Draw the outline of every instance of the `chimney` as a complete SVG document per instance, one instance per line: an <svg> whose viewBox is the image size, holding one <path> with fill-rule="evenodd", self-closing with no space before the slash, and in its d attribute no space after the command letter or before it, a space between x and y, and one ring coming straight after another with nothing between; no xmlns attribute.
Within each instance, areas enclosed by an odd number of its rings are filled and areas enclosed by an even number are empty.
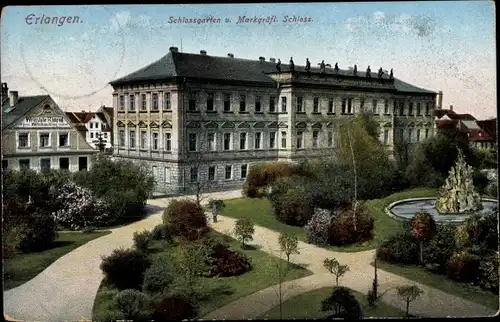
<svg viewBox="0 0 500 322"><path fill-rule="evenodd" d="M274 58L270 58L269 61L273 63L277 62L276 61L276 59Z"/></svg>
<svg viewBox="0 0 500 322"><path fill-rule="evenodd" d="M260 56L259 59L259 61L264 62L265 62L265 57Z"/></svg>
<svg viewBox="0 0 500 322"><path fill-rule="evenodd" d="M18 102L18 91L10 91L10 105L11 107L15 106Z"/></svg>
<svg viewBox="0 0 500 322"><path fill-rule="evenodd" d="M234 58L234 54L230 53L228 53L227 56L231 58Z"/></svg>
<svg viewBox="0 0 500 322"><path fill-rule="evenodd" d="M2 83L1 100L1 102L9 96L8 92L8 88L7 83Z"/></svg>
<svg viewBox="0 0 500 322"><path fill-rule="evenodd" d="M442 105L443 93L444 92L440 91L438 93L438 104L437 108L440 110L442 109Z"/></svg>
<svg viewBox="0 0 500 322"><path fill-rule="evenodd" d="M452 111L453 111L453 104L452 106L451 104L449 109Z"/></svg>
<svg viewBox="0 0 500 322"><path fill-rule="evenodd" d="M171 47L170 46L169 51L173 53L177 53L178 52L178 48L176 47Z"/></svg>
<svg viewBox="0 0 500 322"><path fill-rule="evenodd" d="M200 50L200 55L202 55L206 56L207 55L207 51L203 50Z"/></svg>

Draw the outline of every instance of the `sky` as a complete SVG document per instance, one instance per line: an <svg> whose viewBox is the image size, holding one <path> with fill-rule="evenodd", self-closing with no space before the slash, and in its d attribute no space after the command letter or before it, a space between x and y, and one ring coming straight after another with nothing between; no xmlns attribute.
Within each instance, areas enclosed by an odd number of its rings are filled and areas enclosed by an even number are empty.
<svg viewBox="0 0 500 322"><path fill-rule="evenodd" d="M112 89L109 82L144 67L166 55L172 45L185 52L195 53L205 49L209 55L224 56L231 52L236 57L257 60L259 56L279 58L286 64L292 55L296 65L304 65L307 57L314 66L322 60L333 65L336 61L341 69L357 64L359 70L365 70L369 64L372 70L393 68L395 77L420 87L435 91L443 91L443 108L453 105L458 113L470 113L479 119L496 117L496 67L494 3L489 1L410 2L249 4L132 5L86 6L12 6L4 8L1 17L1 81L7 83L10 90L17 90L20 96L50 94L63 110L96 110L100 105L112 106ZM262 18L276 16L276 23L237 23L241 16ZM205 19L210 17L219 22L182 23L171 21L180 18ZM42 17L56 18L58 23L41 24ZM302 18L302 22L285 21L285 16Z"/></svg>

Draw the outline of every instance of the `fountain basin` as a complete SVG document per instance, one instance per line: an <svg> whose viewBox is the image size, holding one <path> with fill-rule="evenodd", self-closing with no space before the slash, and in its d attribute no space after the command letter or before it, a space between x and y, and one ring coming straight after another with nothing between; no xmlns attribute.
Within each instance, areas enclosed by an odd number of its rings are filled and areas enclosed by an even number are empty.
<svg viewBox="0 0 500 322"><path fill-rule="evenodd" d="M396 219L410 221L416 213L421 211L428 212L434 219L436 223L460 223L467 219L470 216L476 214L492 214L494 209L498 207L498 200L486 198L480 200L483 206L483 209L474 212L454 214L456 213L442 214L438 213L435 207L436 197L432 198L417 198L405 199L394 202L385 208L385 212L390 216Z"/></svg>

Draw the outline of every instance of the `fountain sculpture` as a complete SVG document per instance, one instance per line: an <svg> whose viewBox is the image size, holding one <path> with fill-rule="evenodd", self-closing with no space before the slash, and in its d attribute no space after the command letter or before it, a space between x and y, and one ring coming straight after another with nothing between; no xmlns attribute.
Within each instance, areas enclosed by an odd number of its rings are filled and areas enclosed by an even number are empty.
<svg viewBox="0 0 500 322"><path fill-rule="evenodd" d="M450 169L448 178L446 180L444 185L442 186L435 204L436 209L439 214L458 214L469 213L483 209L483 207L480 194L475 189L473 183L473 170L471 166L466 164L464 154L459 148L457 160L455 166Z"/></svg>

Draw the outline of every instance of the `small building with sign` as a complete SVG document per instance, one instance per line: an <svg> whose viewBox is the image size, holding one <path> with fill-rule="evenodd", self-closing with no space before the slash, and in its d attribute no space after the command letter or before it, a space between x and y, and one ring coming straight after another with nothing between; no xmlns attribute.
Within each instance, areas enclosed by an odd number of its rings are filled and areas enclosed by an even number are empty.
<svg viewBox="0 0 500 322"><path fill-rule="evenodd" d="M101 141L105 150L112 152L113 141L112 128L113 109L110 107L101 106L96 112L86 111L82 110L81 112L66 112L66 114L79 131L85 136L87 142L95 149L99 149L99 142Z"/></svg>
<svg viewBox="0 0 500 322"><path fill-rule="evenodd" d="M85 138L75 127L66 115L49 95L25 96L19 97L17 91L11 91L9 96L7 84L2 82L2 169L32 169L38 171L46 169L66 169L72 172L89 169L92 161L97 152L86 142Z"/></svg>

